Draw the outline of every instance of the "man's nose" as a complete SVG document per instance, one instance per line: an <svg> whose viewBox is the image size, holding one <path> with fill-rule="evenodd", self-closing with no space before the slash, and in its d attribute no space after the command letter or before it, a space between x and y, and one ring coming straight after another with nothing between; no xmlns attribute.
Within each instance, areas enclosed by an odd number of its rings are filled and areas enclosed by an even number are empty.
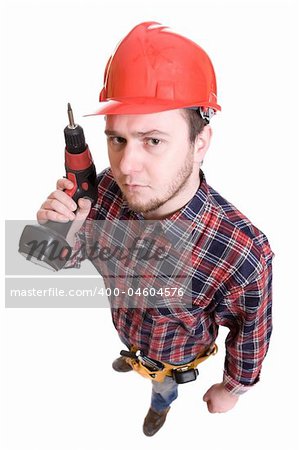
<svg viewBox="0 0 299 450"><path fill-rule="evenodd" d="M142 164L140 151L138 151L138 146L133 143L128 143L128 142L123 150L120 162L119 167L122 173L126 175L131 173L140 171L142 168Z"/></svg>

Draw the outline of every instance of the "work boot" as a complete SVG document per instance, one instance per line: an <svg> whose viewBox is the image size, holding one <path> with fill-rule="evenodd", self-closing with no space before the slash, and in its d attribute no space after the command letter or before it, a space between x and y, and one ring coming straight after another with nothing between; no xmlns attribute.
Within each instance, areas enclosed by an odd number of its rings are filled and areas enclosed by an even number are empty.
<svg viewBox="0 0 299 450"><path fill-rule="evenodd" d="M170 409L170 407L167 408L160 412L156 412L152 409L150 408L144 420L143 429L144 434L147 436L152 436L159 431L159 430L163 425L165 422L167 414Z"/></svg>
<svg viewBox="0 0 299 450"><path fill-rule="evenodd" d="M126 358L122 356L120 357L113 361L112 366L113 369L118 372L128 372L134 369L126 362Z"/></svg>

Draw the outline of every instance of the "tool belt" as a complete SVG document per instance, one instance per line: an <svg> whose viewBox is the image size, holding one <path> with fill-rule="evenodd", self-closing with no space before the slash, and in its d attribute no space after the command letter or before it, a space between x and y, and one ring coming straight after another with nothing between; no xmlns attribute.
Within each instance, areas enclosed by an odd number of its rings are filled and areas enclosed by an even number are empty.
<svg viewBox="0 0 299 450"><path fill-rule="evenodd" d="M203 353L199 354L196 358L188 363L177 365L173 365L169 363L158 361L150 358L144 355L143 352L133 347L132 346L131 351L121 351L120 354L125 357L126 361L132 368L134 370L144 377L159 382L163 382L166 376L170 376L179 384L181 384L196 380L198 374L198 370L196 367L210 356L216 354L218 350L216 343L214 343Z"/></svg>

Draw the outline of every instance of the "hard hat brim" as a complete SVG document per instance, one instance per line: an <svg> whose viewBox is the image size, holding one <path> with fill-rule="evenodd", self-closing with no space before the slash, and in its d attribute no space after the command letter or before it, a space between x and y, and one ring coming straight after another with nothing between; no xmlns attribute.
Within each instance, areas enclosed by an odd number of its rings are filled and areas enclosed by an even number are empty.
<svg viewBox="0 0 299 450"><path fill-rule="evenodd" d="M189 104L186 102L171 102L162 100L158 102L153 102L153 98L147 99L149 98L139 99L141 98L133 99L126 99L125 103L124 101L111 100L100 102L102 104L94 112L83 115L85 117L99 115L121 114L125 115L130 114L145 114L156 113L169 110L186 108L191 107L199 106L204 107L209 107L220 111L221 107L218 105L212 104L208 102L203 102L199 101L195 103Z"/></svg>

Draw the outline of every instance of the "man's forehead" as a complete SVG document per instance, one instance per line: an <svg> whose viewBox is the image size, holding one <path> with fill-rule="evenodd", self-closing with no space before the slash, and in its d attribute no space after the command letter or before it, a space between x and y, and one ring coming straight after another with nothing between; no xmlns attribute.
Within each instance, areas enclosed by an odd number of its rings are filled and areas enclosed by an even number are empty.
<svg viewBox="0 0 299 450"><path fill-rule="evenodd" d="M172 110L149 114L127 115L120 115L112 114L105 117L106 126L106 130L114 130L123 128L125 129L129 129L133 132L141 134L150 131L158 131L162 133L169 134L173 131L174 126L173 121L184 120L182 115L179 110Z"/></svg>

